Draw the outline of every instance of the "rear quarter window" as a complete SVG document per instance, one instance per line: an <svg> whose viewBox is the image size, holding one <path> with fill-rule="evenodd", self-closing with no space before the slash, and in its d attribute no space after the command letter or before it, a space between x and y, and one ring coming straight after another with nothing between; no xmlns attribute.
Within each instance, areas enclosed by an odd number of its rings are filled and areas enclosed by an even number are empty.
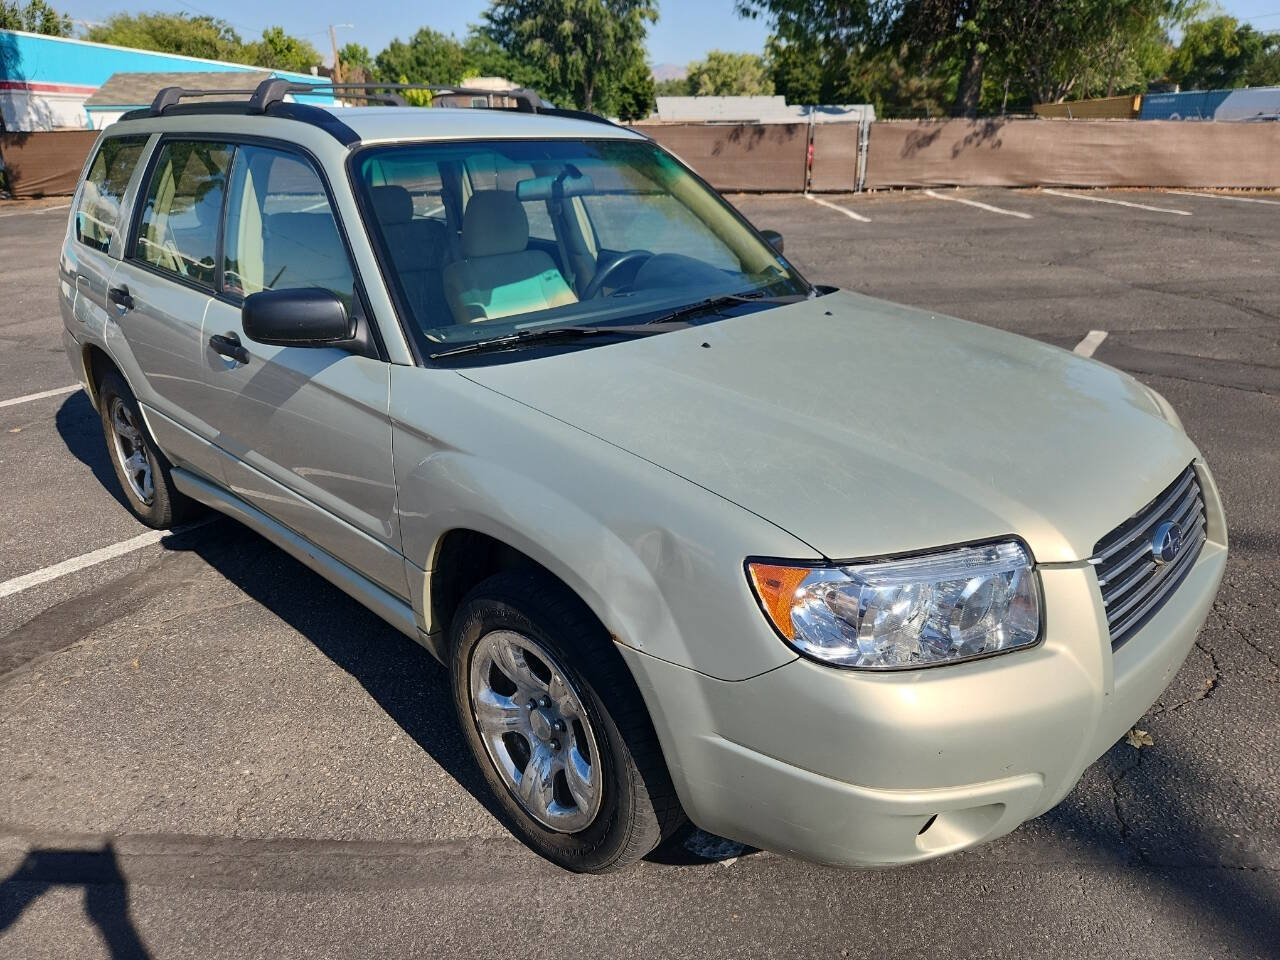
<svg viewBox="0 0 1280 960"><path fill-rule="evenodd" d="M74 222L76 239L87 246L105 253L109 251L112 240L119 234L121 205L124 193L148 139L144 136L110 137L103 141L90 166L77 201Z"/></svg>

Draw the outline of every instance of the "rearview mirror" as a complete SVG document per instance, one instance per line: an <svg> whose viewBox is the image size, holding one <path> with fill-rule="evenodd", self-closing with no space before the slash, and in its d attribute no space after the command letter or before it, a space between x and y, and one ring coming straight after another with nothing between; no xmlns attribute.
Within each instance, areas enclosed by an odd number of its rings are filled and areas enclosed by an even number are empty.
<svg viewBox="0 0 1280 960"><path fill-rule="evenodd" d="M262 291L248 296L243 303L241 324L246 336L255 342L283 346L323 346L351 340L355 333L354 324L343 302L329 290L316 288Z"/></svg>
<svg viewBox="0 0 1280 960"><path fill-rule="evenodd" d="M516 185L516 198L523 202L553 199L558 194L563 197L581 196L593 193L595 189L593 180L590 176L577 171L574 167L558 176L542 176L518 181Z"/></svg>
<svg viewBox="0 0 1280 960"><path fill-rule="evenodd" d="M764 229L760 231L762 237L779 253L784 252L784 239L780 232L770 229Z"/></svg>

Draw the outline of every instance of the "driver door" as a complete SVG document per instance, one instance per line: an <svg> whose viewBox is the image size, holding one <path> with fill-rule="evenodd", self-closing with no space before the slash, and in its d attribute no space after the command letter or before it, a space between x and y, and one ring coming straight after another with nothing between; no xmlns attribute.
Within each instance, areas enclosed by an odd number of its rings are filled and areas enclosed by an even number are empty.
<svg viewBox="0 0 1280 960"><path fill-rule="evenodd" d="M222 451L226 485L238 496L401 598L408 596L400 544L389 410L390 363L338 346L278 346L252 342L245 333L240 318L244 298L262 290L325 289L336 295L361 324L369 324L349 252L324 183L309 158L282 147L246 143L238 148L229 185L219 294L206 310L200 359L214 441Z"/></svg>

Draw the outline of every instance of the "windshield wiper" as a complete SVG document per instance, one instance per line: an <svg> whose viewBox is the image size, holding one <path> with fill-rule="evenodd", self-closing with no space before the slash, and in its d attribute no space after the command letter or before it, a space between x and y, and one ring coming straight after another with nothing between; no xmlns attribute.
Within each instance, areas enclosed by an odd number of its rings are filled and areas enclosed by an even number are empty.
<svg viewBox="0 0 1280 960"><path fill-rule="evenodd" d="M769 297L762 294L727 294L714 296L689 304L645 322L640 326L655 325L686 319L700 313L713 311L718 308L738 303L760 303L781 305L795 303L814 298L812 294L793 294Z"/></svg>
<svg viewBox="0 0 1280 960"><path fill-rule="evenodd" d="M434 360L459 355L513 349L533 344L603 335L626 336L645 336L689 327L688 317L734 303L756 303L789 304L813 298L808 293L769 297L757 293L719 295L704 299L639 324L621 324L593 326L571 326L528 328L500 336L467 343L431 354L428 358Z"/></svg>
<svg viewBox="0 0 1280 960"><path fill-rule="evenodd" d="M468 343L428 355L433 360L462 354L477 353L516 348L534 344L563 340L577 339L599 335L643 336L662 333L668 330L688 327L686 323L668 322L661 330L649 325L575 326L550 327L525 329L500 336Z"/></svg>

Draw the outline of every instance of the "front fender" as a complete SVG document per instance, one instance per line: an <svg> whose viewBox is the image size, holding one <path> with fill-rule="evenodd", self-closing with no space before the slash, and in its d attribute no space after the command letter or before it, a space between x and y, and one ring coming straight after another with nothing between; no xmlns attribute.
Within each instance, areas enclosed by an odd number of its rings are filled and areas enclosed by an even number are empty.
<svg viewBox="0 0 1280 960"><path fill-rule="evenodd" d="M745 579L742 561L751 553L818 559L811 549L770 523L708 491L588 434L445 371L397 368L393 373L394 442L404 553L430 583L429 569L441 538L454 529L468 529L493 537L524 553L565 582L589 606L617 641L658 658L723 679L740 680L770 670L795 658L768 627ZM409 423L426 410L436 428L433 432ZM425 593L414 599L423 611L431 609ZM397 377L414 384L411 390L397 387Z"/></svg>

